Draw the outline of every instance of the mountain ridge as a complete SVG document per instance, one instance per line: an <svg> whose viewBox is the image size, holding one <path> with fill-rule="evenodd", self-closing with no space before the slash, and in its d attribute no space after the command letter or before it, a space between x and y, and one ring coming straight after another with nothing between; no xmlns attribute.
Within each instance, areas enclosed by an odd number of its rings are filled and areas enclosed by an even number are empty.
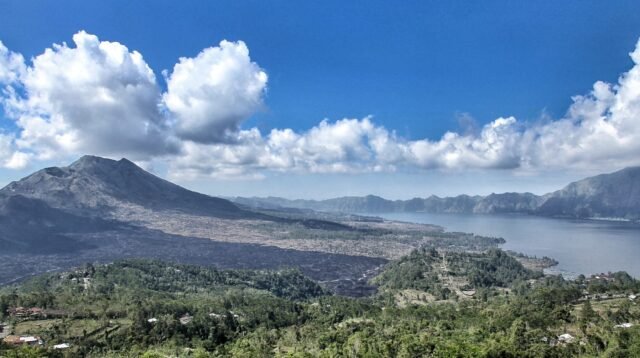
<svg viewBox="0 0 640 358"><path fill-rule="evenodd" d="M480 214L519 213L555 217L582 218L617 218L636 221L640 219L640 167L630 167L611 173L597 175L573 182L561 189L544 195L536 195L528 192L522 193L513 192L501 193L494 193L484 196L459 195L454 197L439 197L434 195L424 198L416 198L405 200L389 200L375 195L342 197L323 200L288 199L275 197L239 197L231 198L234 202L255 208L265 205L324 211L333 211L355 213L414 212Z"/></svg>
<svg viewBox="0 0 640 358"><path fill-rule="evenodd" d="M114 160L86 155L66 167L49 167L37 171L0 189L0 243L6 251L23 252L71 252L94 247L93 244L81 244L72 235L131 229L135 229L136 222L128 222L128 217L133 213L151 214L163 211L179 212L193 215L228 219L265 218L265 215L245 210L227 200L194 192L160 178L142 169L127 159Z"/></svg>
<svg viewBox="0 0 640 358"><path fill-rule="evenodd" d="M87 262L102 263L124 258L147 258L238 269L271 269L294 266L339 293L349 295L363 295L374 290L367 281L387 260L374 243L362 245L355 238L367 235L375 239L388 235L388 230L367 227L368 222L361 225L362 229L316 216L311 213L252 211L223 199L191 191L149 173L127 159L114 160L91 156L85 156L67 166L41 169L0 189L0 285L18 281L33 274L70 268ZM403 243L391 242L386 245L385 255L402 252L412 246ZM420 226L427 232L438 231L432 227Z"/></svg>
<svg viewBox="0 0 640 358"><path fill-rule="evenodd" d="M125 158L118 161L94 156L86 155L66 167L50 167L42 169L17 181L12 182L0 190L0 196L22 195L29 198L42 200L52 207L85 214L89 211L101 212L121 203L129 203L161 210L182 210L199 214L228 216L249 214L227 200L195 192L182 187L149 173Z"/></svg>

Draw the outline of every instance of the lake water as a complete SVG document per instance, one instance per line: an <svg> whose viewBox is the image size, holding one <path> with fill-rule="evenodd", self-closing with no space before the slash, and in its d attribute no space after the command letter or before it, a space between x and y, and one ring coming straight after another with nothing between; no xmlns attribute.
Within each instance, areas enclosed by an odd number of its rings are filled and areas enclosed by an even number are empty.
<svg viewBox="0 0 640 358"><path fill-rule="evenodd" d="M626 271L635 277L640 277L640 225L626 222L555 219L524 215L485 215L409 213L374 214L389 219L410 222L435 224L443 227L448 231L468 232L486 236L502 237L506 240L505 249L524 253L531 256L547 256L559 260L559 265L549 270L553 273L560 273L569 277L579 274L588 274L612 271Z"/></svg>

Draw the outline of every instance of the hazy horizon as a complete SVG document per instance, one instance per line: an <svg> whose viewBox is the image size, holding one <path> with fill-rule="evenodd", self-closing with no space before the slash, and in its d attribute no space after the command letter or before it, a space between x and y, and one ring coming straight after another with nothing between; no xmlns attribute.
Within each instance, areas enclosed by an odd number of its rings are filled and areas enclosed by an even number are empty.
<svg viewBox="0 0 640 358"><path fill-rule="evenodd" d="M321 200L339 197L375 195L391 200L406 200L418 197L428 197L432 195L443 197L451 197L460 195L485 196L493 193L526 192L541 195L558 190L571 182L583 179L589 176L609 173L601 172L568 175L564 174L557 174L552 177L526 176L517 176L505 177L501 176L489 177L489 173L482 173L486 186L481 185L477 177L478 173L434 173L407 175L399 178L393 173L385 173L372 175L356 174L336 179L328 175L305 175L304 180L300 180L299 176L282 175L262 179L262 183L268 183L264 187L248 191L244 181L235 181L227 179L219 181L208 180L204 181L182 181L178 180L174 182L188 189L214 196L231 197L281 197L287 199L298 199ZM375 187L381 175L394 176L397 185L389 188ZM31 174L31 171L24 170L9 174L16 175L11 181L0 182L0 187L4 187L12 181L17 181ZM310 185L316 187L317 191L325 193L324 195L308 195ZM278 188L274 189L268 182L273 180L278 181ZM164 177L150 168L144 168L156 175ZM429 185L424 185L425 178L433 181ZM467 191L456 191L461 187L466 187ZM70 162L58 166L68 166ZM36 171L43 168L32 168ZM405 189L409 185L411 190ZM399 180L405 183L399 184Z"/></svg>
<svg viewBox="0 0 640 358"><path fill-rule="evenodd" d="M0 91L0 185L16 180L42 167L66 165L84 153L114 158L126 157L162 177L206 194L228 196L275 196L319 199L338 196L374 194L397 200L420 196L485 195L494 192L548 193L578 179L640 163L640 5L626 2L607 6L593 2L548 5L487 3L483 6L464 4L415 4L409 7L373 2L366 13L347 3L336 13L312 4L280 4L274 12L261 2L241 7L218 4L176 4L165 2L153 8L130 3L125 11L113 5L66 3L65 12L57 11L59 5L42 2L40 6L18 3L0 4ZM187 23L179 20L194 17L202 20ZM247 18L241 24L228 18ZM552 16L528 16L533 12ZM597 13L598 27L592 24Z"/></svg>

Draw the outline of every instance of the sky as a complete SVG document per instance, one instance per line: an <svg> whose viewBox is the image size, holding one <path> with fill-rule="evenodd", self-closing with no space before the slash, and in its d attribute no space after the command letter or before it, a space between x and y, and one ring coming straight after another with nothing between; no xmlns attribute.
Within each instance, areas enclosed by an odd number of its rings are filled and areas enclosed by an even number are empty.
<svg viewBox="0 0 640 358"><path fill-rule="evenodd" d="M400 3L377 1L188 1L55 1L0 1L0 186L43 167L66 165L85 153L113 158L126 157L158 175L195 190L223 196L274 196L314 198L374 194L394 199L434 195L483 194L512 191L546 193L582 177L640 164L640 4L636 1L515 2L511 1L407 1Z"/></svg>

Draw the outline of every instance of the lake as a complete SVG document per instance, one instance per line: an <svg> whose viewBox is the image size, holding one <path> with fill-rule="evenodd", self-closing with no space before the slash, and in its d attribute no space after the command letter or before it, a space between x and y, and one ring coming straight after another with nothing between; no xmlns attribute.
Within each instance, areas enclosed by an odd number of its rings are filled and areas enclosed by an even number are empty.
<svg viewBox="0 0 640 358"><path fill-rule="evenodd" d="M635 277L640 277L640 225L626 222L583 220L566 220L523 215L482 215L460 214L397 213L373 214L387 219L418 223L436 224L443 227L448 231L468 232L486 236L502 237L506 240L505 249L524 253L531 256L547 256L559 260L559 265L547 271L551 273L561 273L566 277L573 277L578 274L589 274L613 271L626 271Z"/></svg>

